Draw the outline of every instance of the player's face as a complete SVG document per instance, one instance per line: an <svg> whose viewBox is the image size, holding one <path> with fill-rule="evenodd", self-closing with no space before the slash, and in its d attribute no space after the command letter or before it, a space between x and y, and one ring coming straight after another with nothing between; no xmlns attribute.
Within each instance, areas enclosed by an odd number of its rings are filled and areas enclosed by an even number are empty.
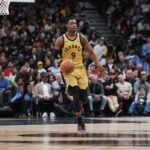
<svg viewBox="0 0 150 150"><path fill-rule="evenodd" d="M75 19L70 19L66 25L68 31L74 32L77 31L77 23Z"/></svg>

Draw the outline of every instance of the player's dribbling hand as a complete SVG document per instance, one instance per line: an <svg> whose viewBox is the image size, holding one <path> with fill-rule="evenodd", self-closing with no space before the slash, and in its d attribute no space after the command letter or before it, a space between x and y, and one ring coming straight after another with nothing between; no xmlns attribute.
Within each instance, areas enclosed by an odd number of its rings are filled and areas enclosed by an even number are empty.
<svg viewBox="0 0 150 150"><path fill-rule="evenodd" d="M106 71L105 68L100 65L97 66L97 70L98 72L100 77L104 77L106 75Z"/></svg>

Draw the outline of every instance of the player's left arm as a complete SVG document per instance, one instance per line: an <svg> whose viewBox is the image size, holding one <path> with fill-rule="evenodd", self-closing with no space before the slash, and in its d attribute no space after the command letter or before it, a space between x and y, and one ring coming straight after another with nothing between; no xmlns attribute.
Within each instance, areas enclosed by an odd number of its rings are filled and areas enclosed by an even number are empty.
<svg viewBox="0 0 150 150"><path fill-rule="evenodd" d="M84 48L89 54L93 60L95 65L97 68L101 76L104 76L105 74L105 70L102 65L101 65L97 56L93 50L93 49L88 40L87 37L82 34L81 33L81 37L82 43L84 47Z"/></svg>

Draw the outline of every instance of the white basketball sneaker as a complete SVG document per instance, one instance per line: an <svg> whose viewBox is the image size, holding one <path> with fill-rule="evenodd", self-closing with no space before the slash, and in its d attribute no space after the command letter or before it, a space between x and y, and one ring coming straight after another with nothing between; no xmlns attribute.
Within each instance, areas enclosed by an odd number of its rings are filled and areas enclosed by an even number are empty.
<svg viewBox="0 0 150 150"><path fill-rule="evenodd" d="M47 118L48 117L48 113L46 112L44 112L42 116L42 118Z"/></svg>
<svg viewBox="0 0 150 150"><path fill-rule="evenodd" d="M55 113L53 112L50 113L50 118L55 118Z"/></svg>

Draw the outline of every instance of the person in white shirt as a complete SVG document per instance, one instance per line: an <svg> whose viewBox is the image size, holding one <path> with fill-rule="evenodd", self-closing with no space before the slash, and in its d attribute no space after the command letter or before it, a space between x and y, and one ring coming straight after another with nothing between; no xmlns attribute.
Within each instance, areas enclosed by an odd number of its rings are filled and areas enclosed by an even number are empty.
<svg viewBox="0 0 150 150"><path fill-rule="evenodd" d="M100 61L101 59L105 52L106 53L107 52L107 48L105 44L104 45L104 40L100 40L96 46L94 46L94 51Z"/></svg>
<svg viewBox="0 0 150 150"><path fill-rule="evenodd" d="M41 74L41 82L35 85L35 95L39 100L39 108L41 113L43 114L42 117L48 117L49 112L50 114L50 118L51 118L55 117L54 110L54 101L52 91L51 86L48 82L48 74L44 72L44 73Z"/></svg>
<svg viewBox="0 0 150 150"><path fill-rule="evenodd" d="M131 83L125 81L124 76L121 74L119 74L118 77L118 83L117 81L116 85L118 88L117 93L119 104L122 104L123 114L126 115L128 114L128 110L130 105L131 105L132 99L131 100L132 96L132 87Z"/></svg>

